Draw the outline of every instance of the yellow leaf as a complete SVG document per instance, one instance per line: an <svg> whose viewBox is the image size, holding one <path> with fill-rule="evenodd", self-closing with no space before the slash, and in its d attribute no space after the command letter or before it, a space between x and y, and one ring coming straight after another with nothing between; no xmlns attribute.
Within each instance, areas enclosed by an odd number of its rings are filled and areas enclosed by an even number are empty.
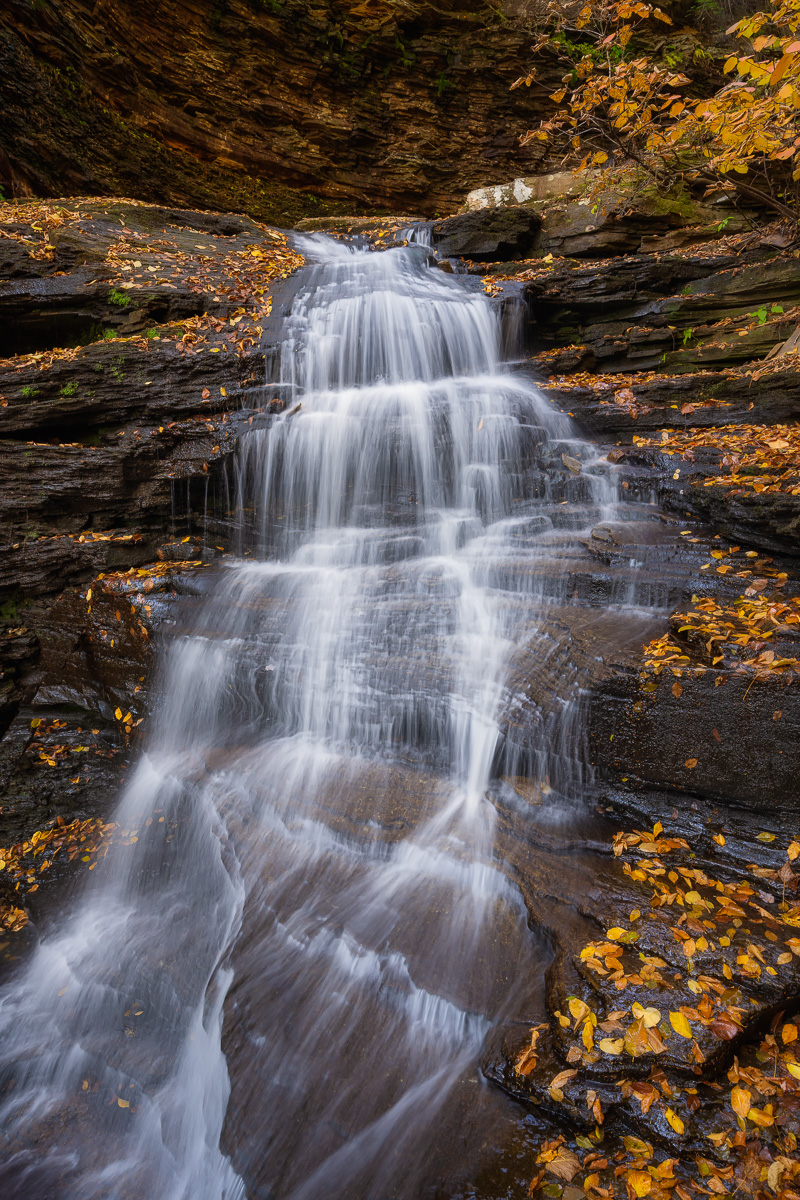
<svg viewBox="0 0 800 1200"><path fill-rule="evenodd" d="M608 157L607 153L601 151L596 153L593 157L593 163L599 165L604 163L608 161Z"/></svg>
<svg viewBox="0 0 800 1200"><path fill-rule="evenodd" d="M623 1038L611 1039L613 1038L603 1038L598 1043L598 1047L605 1053L613 1055L617 1055L621 1054L623 1048L624 1042Z"/></svg>
<svg viewBox="0 0 800 1200"><path fill-rule="evenodd" d="M121 709L117 708L114 713L115 717L117 720L121 720L123 715Z"/></svg>
<svg viewBox="0 0 800 1200"><path fill-rule="evenodd" d="M651 1177L648 1172L636 1170L628 1173L626 1181L630 1186L636 1197L643 1197L649 1194L653 1182Z"/></svg>
<svg viewBox="0 0 800 1200"><path fill-rule="evenodd" d="M628 1135L623 1138L623 1142L627 1152L635 1157L648 1159L652 1158L653 1152L652 1146L648 1143L632 1135Z"/></svg>
<svg viewBox="0 0 800 1200"><path fill-rule="evenodd" d="M800 1081L800 1064L793 1062L789 1062L785 1064L787 1069L792 1076Z"/></svg>
<svg viewBox="0 0 800 1200"><path fill-rule="evenodd" d="M787 852L789 860L794 861L800 854L800 842L794 841L789 845Z"/></svg>
<svg viewBox="0 0 800 1200"><path fill-rule="evenodd" d="M623 937L626 931L620 927L613 927L608 930L606 935L610 941L616 941Z"/></svg>
<svg viewBox="0 0 800 1200"><path fill-rule="evenodd" d="M118 1097L117 1099L117 1103L120 1108L125 1109L130 1107L129 1101L123 1099Z"/></svg>
<svg viewBox="0 0 800 1200"><path fill-rule="evenodd" d="M736 1115L743 1119L748 1115L751 1107L751 1096L748 1090L736 1086L732 1089L731 1098L731 1105Z"/></svg>
<svg viewBox="0 0 800 1200"><path fill-rule="evenodd" d="M667 1108L665 1114L668 1122L675 1132L681 1135L684 1133L685 1126L683 1121L671 1108Z"/></svg>
<svg viewBox="0 0 800 1200"><path fill-rule="evenodd" d="M575 1021L576 1025L588 1015L590 1011L589 1007L582 1001L576 997L572 996L568 1001L569 1010L572 1016Z"/></svg>
<svg viewBox="0 0 800 1200"><path fill-rule="evenodd" d="M798 1029L794 1024L788 1023L782 1027L781 1036L784 1045L789 1044L797 1040L798 1034Z"/></svg>
<svg viewBox="0 0 800 1200"><path fill-rule="evenodd" d="M592 1023L587 1019L584 1023L582 1031L582 1040L584 1045L587 1050L592 1050L594 1044Z"/></svg>
<svg viewBox="0 0 800 1200"><path fill-rule="evenodd" d="M768 832L763 831L757 834L757 840L764 842L773 842L776 835Z"/></svg>
<svg viewBox="0 0 800 1200"><path fill-rule="evenodd" d="M641 1020L635 1020L625 1032L624 1039L624 1048L633 1058L640 1057L651 1052L651 1047Z"/></svg>
<svg viewBox="0 0 800 1200"><path fill-rule="evenodd" d="M684 1015L680 1012L670 1011L669 1016L670 1023L674 1031L684 1038L690 1038L693 1036L690 1024Z"/></svg>

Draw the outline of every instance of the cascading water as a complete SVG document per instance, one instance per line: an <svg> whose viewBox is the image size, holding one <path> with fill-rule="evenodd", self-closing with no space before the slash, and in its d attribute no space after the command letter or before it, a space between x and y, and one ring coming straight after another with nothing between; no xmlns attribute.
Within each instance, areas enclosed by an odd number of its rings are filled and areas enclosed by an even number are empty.
<svg viewBox="0 0 800 1200"><path fill-rule="evenodd" d="M259 553L222 571L196 628L171 644L154 731L115 818L139 840L111 852L72 914L46 933L32 959L6 989L0 1009L4 1196L173 1200L417 1198L441 1182L436 1136L454 1111L466 1132L482 1086L474 1069L486 1031L498 1020L526 1016L547 959L529 930L520 894L493 855L495 810L486 795L491 772L536 770L555 798L577 784L580 753L563 742L540 746L525 760L500 745L499 722L515 647L534 636L546 605L566 597L568 572L538 568L577 553L578 528L602 516L614 499L608 474L535 391L499 365L500 330L486 297L429 268L421 246L373 254L310 238L303 250L318 261L298 277L272 380L284 412L240 445L239 494L243 544ZM563 467L562 454L586 460L579 474Z"/></svg>

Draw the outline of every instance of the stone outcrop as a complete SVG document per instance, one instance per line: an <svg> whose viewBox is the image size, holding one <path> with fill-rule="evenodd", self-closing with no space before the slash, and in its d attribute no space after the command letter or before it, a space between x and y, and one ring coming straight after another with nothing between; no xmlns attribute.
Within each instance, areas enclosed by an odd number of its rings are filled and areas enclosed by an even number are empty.
<svg viewBox="0 0 800 1200"><path fill-rule="evenodd" d="M444 257L458 257L481 261L492 261L516 255L525 255L533 249L537 234L541 226L541 220L535 212L521 207L493 210L495 211L462 214L434 223L431 227L431 241L437 252Z"/></svg>
<svg viewBox="0 0 800 1200"><path fill-rule="evenodd" d="M270 284L302 261L275 232L248 219L120 202L84 201L69 206L37 204L6 208L0 226L0 353L17 352L0 360L0 469L4 483L0 505L0 782L4 846L59 818L68 822L105 816L152 703L150 671L153 642L171 619L175 599L197 591L203 571L229 544L235 492L233 460L241 427L265 416L264 357L259 338L270 308Z"/></svg>

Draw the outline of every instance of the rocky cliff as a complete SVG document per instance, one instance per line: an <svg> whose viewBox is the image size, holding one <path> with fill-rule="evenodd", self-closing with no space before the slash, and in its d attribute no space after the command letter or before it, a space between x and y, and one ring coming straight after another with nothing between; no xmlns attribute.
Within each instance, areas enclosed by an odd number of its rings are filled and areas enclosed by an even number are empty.
<svg viewBox="0 0 800 1200"><path fill-rule="evenodd" d="M508 91L531 48L522 3L489 4L444 0L438 4L369 0L357 7L342 0L323 0L311 5L290 0L60 0L7 0L0 13L0 182L7 195L133 195L152 202L241 211L285 226L301 216L343 211L410 210L432 215L455 208L471 188L529 169L540 150L519 148L518 137L537 101L531 90Z"/></svg>

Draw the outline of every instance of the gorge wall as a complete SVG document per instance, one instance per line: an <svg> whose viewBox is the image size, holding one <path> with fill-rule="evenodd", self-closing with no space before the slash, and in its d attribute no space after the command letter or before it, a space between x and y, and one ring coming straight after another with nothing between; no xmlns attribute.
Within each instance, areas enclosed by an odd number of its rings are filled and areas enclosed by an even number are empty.
<svg viewBox="0 0 800 1200"><path fill-rule="evenodd" d="M0 15L0 183L7 196L126 195L154 202L240 211L286 226L301 216L384 209L433 215L455 209L471 188L531 171L540 149L520 147L517 139L559 75L530 89L508 90L531 52L527 5L515 0L492 6L460 0L420 3L277 0L60 0L7 0Z"/></svg>

